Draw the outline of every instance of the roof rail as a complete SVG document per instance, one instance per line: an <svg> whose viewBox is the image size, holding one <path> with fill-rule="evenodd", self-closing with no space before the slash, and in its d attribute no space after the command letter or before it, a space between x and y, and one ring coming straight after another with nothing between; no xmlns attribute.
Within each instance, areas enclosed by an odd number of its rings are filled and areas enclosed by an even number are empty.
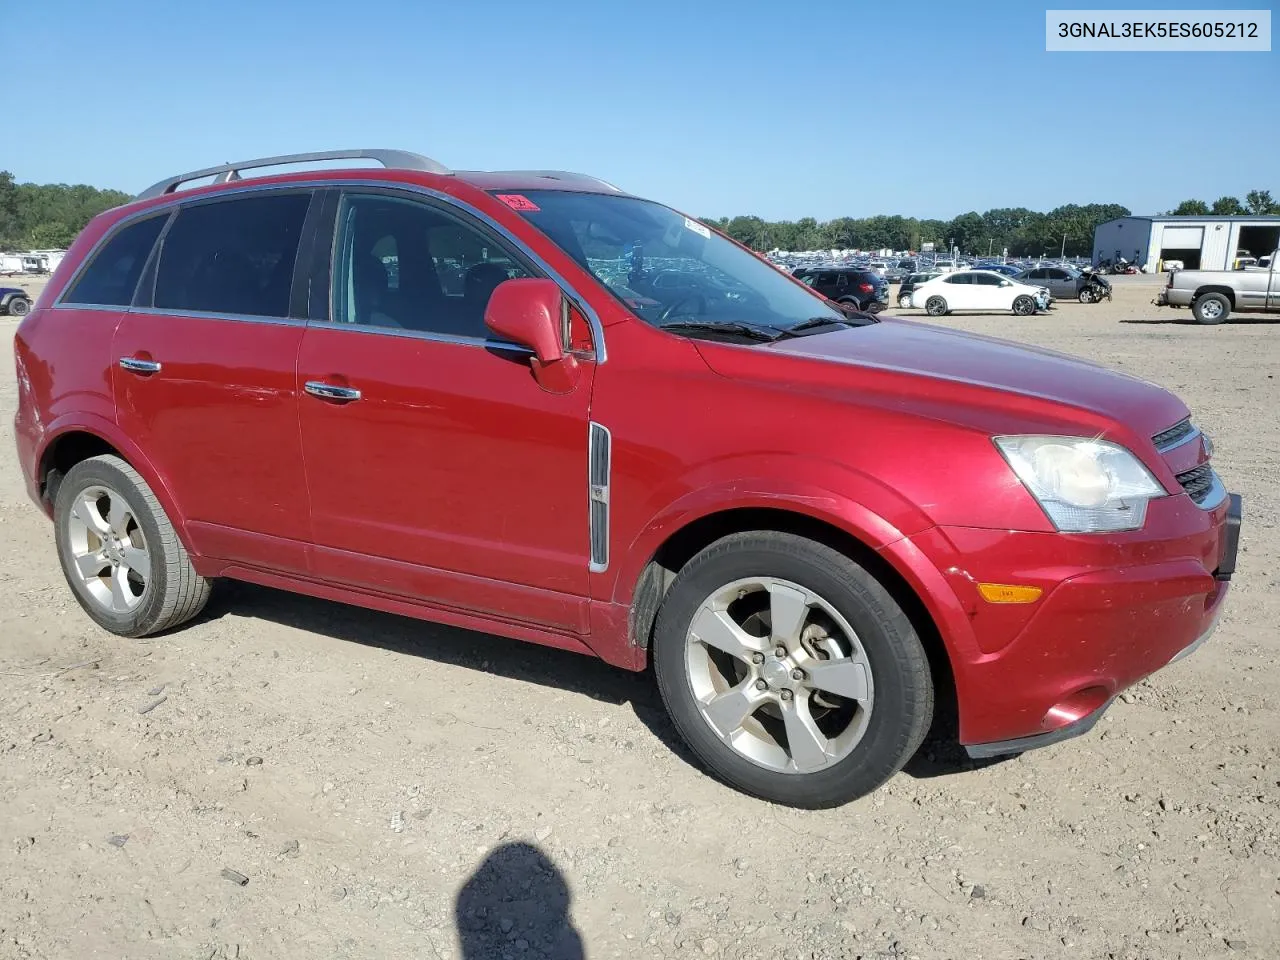
<svg viewBox="0 0 1280 960"><path fill-rule="evenodd" d="M367 159L377 161L387 168L420 171L446 175L453 173L448 167L420 154L394 149L354 149L293 154L255 159L221 165L178 175L160 181L138 194L135 200L146 200L172 193L182 184L212 176L218 178L213 182L220 183L240 179L240 170L342 159Z"/></svg>
<svg viewBox="0 0 1280 960"><path fill-rule="evenodd" d="M525 175L558 180L571 183L579 183L603 186L615 192L622 193L621 189L615 185L600 178L589 175L567 171L553 170L503 170L491 172L512 175Z"/></svg>

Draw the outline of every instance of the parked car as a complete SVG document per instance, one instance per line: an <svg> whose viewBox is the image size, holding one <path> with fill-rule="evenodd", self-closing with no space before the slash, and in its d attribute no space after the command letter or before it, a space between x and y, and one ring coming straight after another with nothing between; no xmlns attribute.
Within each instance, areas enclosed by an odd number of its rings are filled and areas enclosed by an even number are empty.
<svg viewBox="0 0 1280 960"><path fill-rule="evenodd" d="M869 269L835 266L818 268L803 267L796 270L793 275L802 282L829 300L851 305L859 310L872 311L881 309L887 304L889 285L885 279Z"/></svg>
<svg viewBox="0 0 1280 960"><path fill-rule="evenodd" d="M24 289L15 287L0 287L0 314L21 317L27 314L31 305L31 298Z"/></svg>
<svg viewBox="0 0 1280 960"><path fill-rule="evenodd" d="M1072 268L1040 266L1015 274L1014 280L1032 285L1046 287L1054 299L1081 299L1081 294L1090 287L1090 282L1081 272ZM1091 302L1091 300L1082 300L1082 302Z"/></svg>
<svg viewBox="0 0 1280 960"><path fill-rule="evenodd" d="M1162 388L1089 362L896 318L852 317L727 237L668 208L579 173L454 171L415 153L361 150L269 158L173 176L90 222L15 335L18 461L30 496L53 521L53 541L72 596L102 629L130 638L171 630L200 612L217 577L233 578L598 656L624 669L653 671L675 728L707 769L730 785L777 803L827 808L871 791L900 769L922 742L938 698L956 703L959 739L974 757L1021 752L1088 731L1122 690L1198 647L1221 617L1235 565L1240 504L1223 486L1183 402ZM354 157L386 167L288 171L289 164ZM445 290L438 267L445 258L467 263L460 289ZM275 166L286 172L242 179L242 171ZM1001 293L1017 294L1013 282L986 273Z"/></svg>
<svg viewBox="0 0 1280 960"><path fill-rule="evenodd" d="M1207 271L1203 270L1182 270L1170 273L1167 284L1152 302L1158 306L1190 307L1194 318L1199 324L1212 325L1224 322L1232 312L1249 313L1280 313L1280 270L1274 253L1265 259L1269 266L1265 269Z"/></svg>
<svg viewBox="0 0 1280 960"><path fill-rule="evenodd" d="M913 273L904 279L898 294L898 306L902 309L907 309L911 307L911 295L918 286L935 278L943 276L943 274L938 272Z"/></svg>
<svg viewBox="0 0 1280 960"><path fill-rule="evenodd" d="M1047 290L985 271L958 271L943 275L916 286L911 293L911 307L924 309L932 316L941 316L957 311L979 311L992 312L1008 310L1019 316L1029 316L1049 308L1050 298Z"/></svg>
<svg viewBox="0 0 1280 960"><path fill-rule="evenodd" d="M1014 277L1023 272L1023 268L1018 267L1010 264L998 264L983 265L977 269L988 271L995 272L1008 277Z"/></svg>

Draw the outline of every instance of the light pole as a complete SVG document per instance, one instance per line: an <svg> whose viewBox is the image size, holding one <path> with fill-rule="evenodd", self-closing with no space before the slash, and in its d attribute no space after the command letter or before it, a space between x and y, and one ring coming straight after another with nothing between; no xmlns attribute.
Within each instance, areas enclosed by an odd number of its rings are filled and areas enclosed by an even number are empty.
<svg viewBox="0 0 1280 960"><path fill-rule="evenodd" d="M1065 246L1067 235L1064 231L1061 251L1060 254L1060 260L1065 259Z"/></svg>
<svg viewBox="0 0 1280 960"><path fill-rule="evenodd" d="M989 238L988 260L990 259L992 251L993 242L993 238Z"/></svg>

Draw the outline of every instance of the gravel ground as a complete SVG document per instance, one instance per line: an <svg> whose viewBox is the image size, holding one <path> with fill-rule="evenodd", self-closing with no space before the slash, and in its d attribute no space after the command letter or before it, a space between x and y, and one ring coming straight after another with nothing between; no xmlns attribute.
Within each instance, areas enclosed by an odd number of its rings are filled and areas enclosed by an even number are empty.
<svg viewBox="0 0 1280 960"><path fill-rule="evenodd" d="M7 596L0 619L0 957L223 958L506 957L936 958L1274 958L1280 951L1280 769L1276 720L1280 465L1280 325L1254 321L1206 329L1149 306L1153 277L1117 278L1114 304L1064 304L1047 317L948 317L947 324L1077 352L1166 385L1182 395L1216 443L1218 468L1245 500L1243 555L1225 620L1209 646L1128 692L1090 736L1004 762L976 766L942 743L927 744L905 772L872 797L833 812L782 809L737 794L701 775L675 743L650 681L565 653L228 582L191 627L152 641L120 640L97 629L73 602L56 563L49 524L26 499L12 451L13 377L0 376L0 584ZM0 323L6 354L14 323Z"/></svg>

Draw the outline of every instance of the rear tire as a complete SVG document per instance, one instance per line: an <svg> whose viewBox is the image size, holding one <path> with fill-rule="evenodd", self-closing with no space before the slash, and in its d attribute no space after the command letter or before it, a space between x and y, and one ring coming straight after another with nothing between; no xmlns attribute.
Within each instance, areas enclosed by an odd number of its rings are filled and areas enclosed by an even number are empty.
<svg viewBox="0 0 1280 960"><path fill-rule="evenodd" d="M1229 315L1231 307L1230 302L1225 295L1217 293L1206 293L1197 298L1192 307L1192 313L1197 323L1204 325L1215 325L1224 322Z"/></svg>
<svg viewBox="0 0 1280 960"><path fill-rule="evenodd" d="M946 315L949 311L946 301L940 296L930 296L925 305L926 313L931 316L937 317Z"/></svg>
<svg viewBox="0 0 1280 960"><path fill-rule="evenodd" d="M1034 299L1030 296L1022 295L1015 299L1012 305L1013 313L1018 316L1030 316L1035 314L1037 307Z"/></svg>
<svg viewBox="0 0 1280 960"><path fill-rule="evenodd" d="M69 471L58 487L54 513L57 551L68 584L83 609L101 627L120 636L140 637L170 629L196 616L209 600L211 581L197 574L182 543L147 482L124 460L114 455L102 455L79 462Z"/></svg>
<svg viewBox="0 0 1280 960"><path fill-rule="evenodd" d="M934 690L926 654L910 622L888 591L867 571L839 551L792 534L752 530L726 537L703 550L681 570L661 606L654 631L653 660L659 690L677 731L708 771L732 787L775 803L808 808L836 807L872 792L901 769L923 740L933 714Z"/></svg>
<svg viewBox="0 0 1280 960"><path fill-rule="evenodd" d="M899 296L898 301L898 305L900 309L910 309L912 305L912 302L910 294Z"/></svg>
<svg viewBox="0 0 1280 960"><path fill-rule="evenodd" d="M30 301L23 297L15 297L9 301L7 311L9 315L17 317L23 317L30 311Z"/></svg>

